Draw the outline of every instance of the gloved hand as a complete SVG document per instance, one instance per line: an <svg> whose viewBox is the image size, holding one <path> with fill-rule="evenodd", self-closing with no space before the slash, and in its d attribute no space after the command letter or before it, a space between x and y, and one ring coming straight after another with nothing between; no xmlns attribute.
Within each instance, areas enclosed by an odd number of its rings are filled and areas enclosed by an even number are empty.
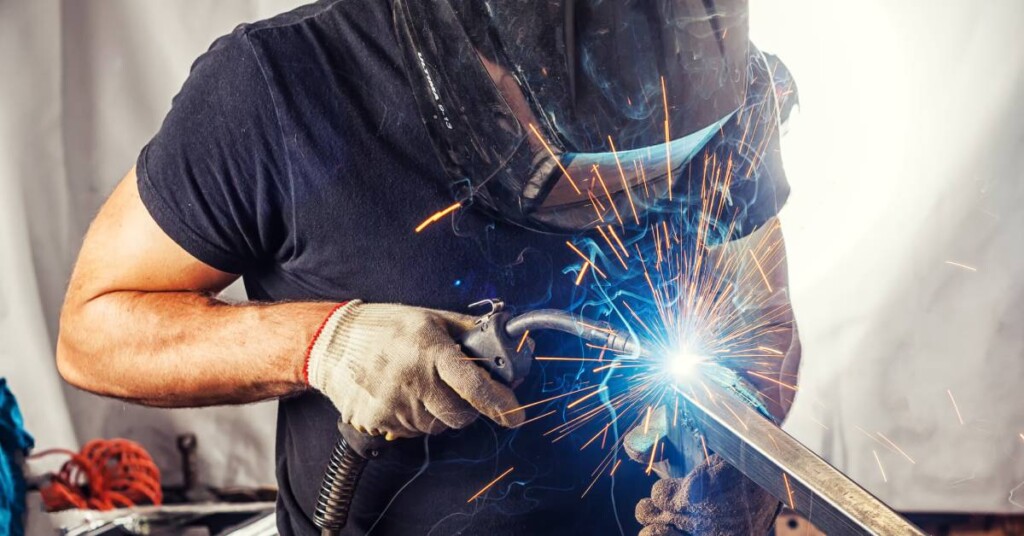
<svg viewBox="0 0 1024 536"><path fill-rule="evenodd" d="M464 355L453 338L473 327L473 317L454 313L394 304L367 304L355 300L342 305L329 316L310 348L307 365L309 384L325 394L340 411L342 420L362 432L384 436L389 439L439 433L448 428L462 428L470 424L481 412L502 426L511 427L523 423L524 413L511 389L492 378L488 372Z"/></svg>
<svg viewBox="0 0 1024 536"><path fill-rule="evenodd" d="M657 481L652 488L651 498L645 498L638 503L635 513L638 521L645 526L639 536L695 535L706 536L730 536L763 535L767 534L779 509L779 501L717 455L712 455L683 478L668 478Z"/></svg>
<svg viewBox="0 0 1024 536"><path fill-rule="evenodd" d="M640 536L695 535L762 535L767 533L778 511L779 501L714 453L704 459L701 445L693 444L686 447L701 453L699 460L687 475L676 478L687 465L687 459L677 459L678 467L671 463L673 457L683 457L682 453L675 451L677 446L670 442L664 451L665 459L656 458L650 468L662 478L652 486L651 498L644 499L636 506L636 518L644 527ZM669 421L666 410L662 405L653 411L647 426L635 426L624 438L623 445L628 455L638 463L651 464L651 451L668 439Z"/></svg>

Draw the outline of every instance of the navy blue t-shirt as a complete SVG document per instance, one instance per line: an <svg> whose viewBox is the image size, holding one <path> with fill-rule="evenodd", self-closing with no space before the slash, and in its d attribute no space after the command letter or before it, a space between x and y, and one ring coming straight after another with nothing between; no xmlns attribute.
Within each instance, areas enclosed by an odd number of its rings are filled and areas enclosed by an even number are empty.
<svg viewBox="0 0 1024 536"><path fill-rule="evenodd" d="M250 300L337 301L355 298L465 312L467 304L485 297L500 297L517 310L568 306L578 291L565 267L579 262L560 236L540 234L490 220L473 210L462 210L417 234L412 230L430 214L453 204L441 168L417 112L394 35L389 2L377 0L327 0L239 29L220 39L198 60L158 133L139 155L137 170L140 197L160 227L194 257L219 270L243 275ZM554 442L543 434L550 425L527 426L510 432L483 418L466 429L404 443L370 465L359 487L347 534L447 534L635 534L634 506L650 489L651 481L638 465L624 462L613 478L602 478L581 498L606 451L580 448L586 436ZM317 534L311 519L320 480L337 436L337 412L323 395L312 391L279 401L276 455L279 527L283 534ZM580 369L537 364L530 379L516 390L521 402L537 400L542 392L572 385ZM775 214L785 197L782 185L769 206L753 217L753 227ZM511 466L515 470L480 499L466 502L478 490ZM558 352L541 338L538 343L549 356ZM538 406L528 417L549 409Z"/></svg>

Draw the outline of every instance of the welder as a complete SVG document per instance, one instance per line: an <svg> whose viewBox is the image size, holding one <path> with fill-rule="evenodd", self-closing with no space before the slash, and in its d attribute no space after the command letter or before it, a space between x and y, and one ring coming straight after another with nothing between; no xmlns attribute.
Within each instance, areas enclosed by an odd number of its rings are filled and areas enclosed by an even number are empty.
<svg viewBox="0 0 1024 536"><path fill-rule="evenodd" d="M65 300L57 351L59 371L69 383L89 391L151 406L186 407L280 399L277 429L278 525L282 534L313 534L312 511L340 418L360 431L396 440L392 449L365 469L344 534L593 534L688 531L709 527L745 533L766 530L779 504L712 459L684 479L661 481L647 500L652 482L639 466L626 467L585 494L601 452L517 426L533 415L521 407L570 382L573 372L546 365L518 386L504 385L468 359L454 341L473 324L467 303L498 296L516 312L543 307L570 309L579 302L571 273L581 259L565 245L567 237L593 234L595 208L571 178L611 162L613 149L661 156L658 166L629 173L606 185L605 202L625 206L630 189L648 180L655 193L636 218L671 212L685 203L688 184L712 155L748 164L727 191L730 206L717 251L779 233L775 218L789 192L779 156L778 125L788 89L777 83L781 65L749 43L745 0L664 0L644 2L481 0L325 0L238 29L216 41L196 62L160 128L98 214L84 242ZM781 420L792 398L769 381L794 382L799 353L792 317L776 321L773 348L789 349L770 379L758 384L773 415ZM214 296L241 276L251 302L231 305ZM784 260L773 274L771 304L787 302ZM516 469L499 492L473 495L509 467ZM554 354L573 342L537 336L537 347ZM430 227L420 226L427 214L454 207ZM665 175L667 153L675 182Z"/></svg>

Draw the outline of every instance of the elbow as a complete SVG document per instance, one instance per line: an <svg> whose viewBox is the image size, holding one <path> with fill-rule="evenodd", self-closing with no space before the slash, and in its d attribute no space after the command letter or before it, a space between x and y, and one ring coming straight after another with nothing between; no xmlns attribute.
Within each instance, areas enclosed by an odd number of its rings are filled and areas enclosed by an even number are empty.
<svg viewBox="0 0 1024 536"><path fill-rule="evenodd" d="M103 334L89 326L90 322L86 308L80 305L73 306L66 303L60 316L60 324L55 351L55 357L57 370L63 380L74 387L98 394L110 394L103 388L102 367L102 352L97 350L96 345L103 338Z"/></svg>
<svg viewBox="0 0 1024 536"><path fill-rule="evenodd" d="M86 365L88 358L82 350L75 342L74 332L75 320L72 315L68 314L67 308L62 312L56 348L56 364L57 370L63 380L74 387L87 390L89 383L88 379L89 373Z"/></svg>

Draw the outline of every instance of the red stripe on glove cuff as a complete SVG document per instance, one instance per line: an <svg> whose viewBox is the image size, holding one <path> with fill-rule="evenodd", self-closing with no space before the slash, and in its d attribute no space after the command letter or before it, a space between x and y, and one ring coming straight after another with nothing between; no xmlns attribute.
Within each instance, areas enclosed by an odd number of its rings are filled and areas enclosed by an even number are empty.
<svg viewBox="0 0 1024 536"><path fill-rule="evenodd" d="M328 321L338 309L348 303L348 301L343 301L336 305L323 320L310 342L305 353L305 359L302 372L304 380L307 385L309 384L308 371L311 352L315 344L322 332Z"/></svg>

